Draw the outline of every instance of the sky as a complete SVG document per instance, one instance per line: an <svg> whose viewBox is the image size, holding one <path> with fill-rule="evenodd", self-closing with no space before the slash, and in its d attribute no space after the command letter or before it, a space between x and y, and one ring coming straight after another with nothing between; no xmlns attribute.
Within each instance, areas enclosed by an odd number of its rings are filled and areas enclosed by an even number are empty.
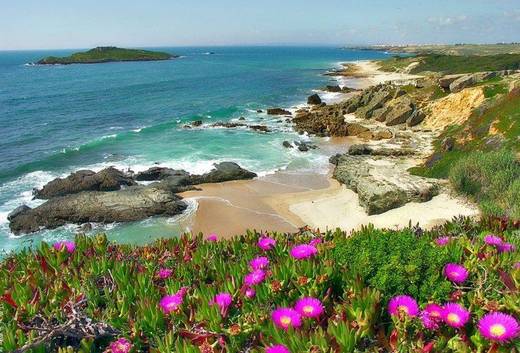
<svg viewBox="0 0 520 353"><path fill-rule="evenodd" d="M262 0L258 1L236 0L137 0L0 0L0 50L87 48L104 45L135 47L231 45L354 45L377 44L469 43L520 42L520 0L320 0Z"/></svg>

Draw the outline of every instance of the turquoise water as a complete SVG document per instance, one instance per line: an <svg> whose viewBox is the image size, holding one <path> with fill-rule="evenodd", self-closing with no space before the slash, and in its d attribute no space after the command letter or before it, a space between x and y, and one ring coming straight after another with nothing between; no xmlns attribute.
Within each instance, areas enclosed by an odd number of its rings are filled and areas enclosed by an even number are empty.
<svg viewBox="0 0 520 353"><path fill-rule="evenodd" d="M32 189L43 185L54 178L85 168L97 170L110 165L136 171L148 168L156 163L197 173L208 171L214 162L231 160L262 175L281 169L313 169L325 158L318 150L305 154L281 148L282 140L299 138L287 124L278 122L278 118L256 113L256 110L274 106L291 107L302 103L313 90L335 80L321 74L341 61L381 58L386 55L380 52L343 50L338 48L266 47L250 47L192 48L159 48L183 57L169 61L57 66L26 65L48 55L67 55L74 51L44 51L0 52L0 187L0 250L8 251L43 240L52 241L72 236L76 228L72 226L16 238L8 231L7 214L22 203L37 206L41 201L32 199ZM142 242L158 236L174 235L182 230L182 221L177 219L154 219L132 224L102 227L112 238L124 241ZM242 129L217 129L206 126L214 122L237 119L243 115L249 123L268 124L274 132L262 134ZM182 129L183 124L202 119L206 125L197 129ZM207 55L210 50L216 54Z"/></svg>

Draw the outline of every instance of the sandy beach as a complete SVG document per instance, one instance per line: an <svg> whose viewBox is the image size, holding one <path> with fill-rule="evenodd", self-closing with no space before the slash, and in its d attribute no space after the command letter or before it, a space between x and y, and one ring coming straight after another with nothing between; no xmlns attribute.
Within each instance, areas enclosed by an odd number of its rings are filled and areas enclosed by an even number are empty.
<svg viewBox="0 0 520 353"><path fill-rule="evenodd" d="M360 204L357 194L332 178L332 165L325 165L321 173L311 172L307 173L282 171L253 180L201 185L200 190L185 192L180 196L197 203L197 209L191 220L186 226L188 231L218 234L223 237L229 237L243 233L247 230L293 232L306 225L322 230L340 228L350 231L371 223L377 227L398 228L417 223L426 228L430 228L459 215L474 216L479 214L478 208L464 199L453 195L445 190L431 200L423 203L412 202L381 214L369 216ZM419 76L379 71L376 63L369 61L356 62L355 76L346 78L341 76L337 79L344 84L344 80L350 81L355 88L364 88L388 81L414 79ZM349 145L360 141L355 138L335 138L325 142L323 146L330 154L347 152Z"/></svg>

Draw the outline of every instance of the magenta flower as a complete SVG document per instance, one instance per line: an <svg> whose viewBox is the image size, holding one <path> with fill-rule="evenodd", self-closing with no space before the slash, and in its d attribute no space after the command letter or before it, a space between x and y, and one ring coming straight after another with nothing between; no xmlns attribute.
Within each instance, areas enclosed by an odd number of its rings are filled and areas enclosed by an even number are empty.
<svg viewBox="0 0 520 353"><path fill-rule="evenodd" d="M217 242L218 240L218 238L216 234L215 233L211 233L207 238L207 241L213 242Z"/></svg>
<svg viewBox="0 0 520 353"><path fill-rule="evenodd" d="M442 318L445 323L450 326L456 328L460 328L464 326L469 320L470 316L470 312L459 304L455 303L449 303L444 306L442 313Z"/></svg>
<svg viewBox="0 0 520 353"><path fill-rule="evenodd" d="M424 327L430 330L434 330L438 329L441 319L442 311L442 307L436 304L428 304L421 313L420 317Z"/></svg>
<svg viewBox="0 0 520 353"><path fill-rule="evenodd" d="M290 353L289 349L286 346L282 345L274 345L267 348L266 347L265 353Z"/></svg>
<svg viewBox="0 0 520 353"><path fill-rule="evenodd" d="M169 277L170 277L174 270L166 268L160 268L157 274L160 279L165 279Z"/></svg>
<svg viewBox="0 0 520 353"><path fill-rule="evenodd" d="M290 251L290 255L294 258L300 260L307 259L312 257L316 255L318 252L317 248L315 246L306 244L302 244L300 245L294 246Z"/></svg>
<svg viewBox="0 0 520 353"><path fill-rule="evenodd" d="M290 327L295 328L300 327L302 323L301 320L301 316L298 312L291 308L283 307L277 309L272 312L272 320L274 324L278 327L286 330L290 328Z"/></svg>
<svg viewBox="0 0 520 353"><path fill-rule="evenodd" d="M256 292L255 289L251 288L246 288L245 293L244 293L246 297L252 299L250 298L254 298L256 296Z"/></svg>
<svg viewBox="0 0 520 353"><path fill-rule="evenodd" d="M453 263L449 263L445 265L444 270L444 274L447 279L455 283L460 284L466 281L469 275L469 274L467 270L464 266L457 264Z"/></svg>
<svg viewBox="0 0 520 353"><path fill-rule="evenodd" d="M503 242L501 238L493 234L489 234L484 237L484 242L488 245L493 246L497 246L501 244Z"/></svg>
<svg viewBox="0 0 520 353"><path fill-rule="evenodd" d="M509 252L513 252L517 249L516 248L513 244L509 243L503 243L497 246L498 250L498 252L503 253Z"/></svg>
<svg viewBox="0 0 520 353"><path fill-rule="evenodd" d="M311 318L317 318L324 312L324 308L320 300L316 298L310 297L305 297L297 301L295 305L295 309L301 316Z"/></svg>
<svg viewBox="0 0 520 353"><path fill-rule="evenodd" d="M444 246L448 244L449 243L451 238L448 236L444 236L436 239L435 240L436 245L440 246Z"/></svg>
<svg viewBox="0 0 520 353"><path fill-rule="evenodd" d="M322 238L318 237L314 238L309 242L309 245L316 246L317 246L317 245L322 243Z"/></svg>
<svg viewBox="0 0 520 353"><path fill-rule="evenodd" d="M520 269L520 262L516 262L513 266L514 269Z"/></svg>
<svg viewBox="0 0 520 353"><path fill-rule="evenodd" d="M266 272L260 269L251 272L245 276L244 281L245 285L250 287L261 283L265 280L266 274Z"/></svg>
<svg viewBox="0 0 520 353"><path fill-rule="evenodd" d="M159 304L161 308L165 314L169 314L178 310L179 310L180 307L183 301L183 297L184 296L179 293L177 293L173 295L168 295L162 298Z"/></svg>
<svg viewBox="0 0 520 353"><path fill-rule="evenodd" d="M180 298L184 298L184 297L186 294L189 288L189 287L184 286L182 287L178 290L176 294L180 296L182 297Z"/></svg>
<svg viewBox="0 0 520 353"><path fill-rule="evenodd" d="M109 345L109 348L112 353L127 353L131 351L132 345L128 340L124 338L120 338Z"/></svg>
<svg viewBox="0 0 520 353"><path fill-rule="evenodd" d="M269 265L269 259L266 257L260 256L262 257L257 257L250 261L249 265L253 270L266 269Z"/></svg>
<svg viewBox="0 0 520 353"><path fill-rule="evenodd" d="M232 295L226 292L222 292L217 294L210 303L210 305L214 305L216 304L220 309L222 313L224 311L231 305L232 301Z"/></svg>
<svg viewBox="0 0 520 353"><path fill-rule="evenodd" d="M265 236L266 237L261 237L258 241L257 245L263 250L266 251L271 250L276 244L276 240Z"/></svg>
<svg viewBox="0 0 520 353"><path fill-rule="evenodd" d="M76 246L74 241L62 241L58 242L55 242L53 246L55 250L61 251L65 249L69 254L73 253L75 250L75 248Z"/></svg>
<svg viewBox="0 0 520 353"><path fill-rule="evenodd" d="M517 337L520 332L520 326L517 320L511 315L499 312L485 314L478 322L478 328L482 336L489 340L504 343Z"/></svg>
<svg viewBox="0 0 520 353"><path fill-rule="evenodd" d="M418 315L419 311L418 305L414 298L406 295L401 295L392 298L389 302L388 307L389 314L393 316L398 316L403 313L409 316L414 317Z"/></svg>

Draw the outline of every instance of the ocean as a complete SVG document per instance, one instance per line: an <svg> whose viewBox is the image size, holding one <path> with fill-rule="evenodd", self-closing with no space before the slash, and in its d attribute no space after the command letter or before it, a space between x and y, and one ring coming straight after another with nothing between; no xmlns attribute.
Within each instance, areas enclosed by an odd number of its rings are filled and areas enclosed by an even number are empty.
<svg viewBox="0 0 520 353"><path fill-rule="evenodd" d="M181 55L177 60L57 66L29 65L45 56L64 56L78 50L0 52L0 252L8 252L36 244L43 240L50 242L72 237L78 228L72 225L23 236L15 236L9 231L7 214L22 203L34 207L44 202L32 199L32 190L57 177L63 177L79 169L99 170L107 166L140 171L157 164L196 173L208 172L214 163L222 161L235 161L245 168L262 175L285 169L310 170L321 168L328 157L318 150L303 153L281 147L283 141L305 138L292 131L291 126L278 118L256 112L271 107L293 107L305 103L306 97L320 87L338 82L332 77L322 75L326 70L337 66L339 62L387 57L384 52L348 50L331 47L177 47L173 48L150 48ZM158 237L176 236L184 230L183 219L197 207L191 204L187 214L168 219L154 218L129 224L95 225L94 231L105 231L111 239L125 242L142 243ZM211 128L210 124L219 121L234 121L243 116L247 123L267 125L273 132L264 134L244 129ZM187 129L182 126L196 120L202 120L204 124L198 128Z"/></svg>

